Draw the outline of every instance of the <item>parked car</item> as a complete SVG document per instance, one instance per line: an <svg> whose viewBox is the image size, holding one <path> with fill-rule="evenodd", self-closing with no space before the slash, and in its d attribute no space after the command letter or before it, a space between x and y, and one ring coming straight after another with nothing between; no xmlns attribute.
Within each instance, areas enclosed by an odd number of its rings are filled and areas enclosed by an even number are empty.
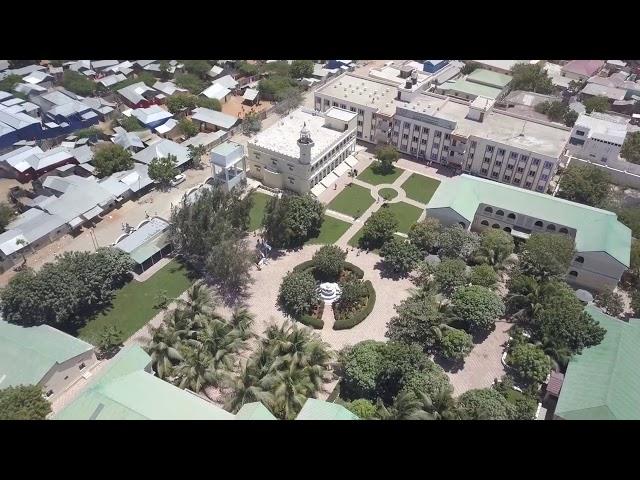
<svg viewBox="0 0 640 480"><path fill-rule="evenodd" d="M178 174L171 180L170 184L174 187L178 185L186 180L186 178L184 174Z"/></svg>

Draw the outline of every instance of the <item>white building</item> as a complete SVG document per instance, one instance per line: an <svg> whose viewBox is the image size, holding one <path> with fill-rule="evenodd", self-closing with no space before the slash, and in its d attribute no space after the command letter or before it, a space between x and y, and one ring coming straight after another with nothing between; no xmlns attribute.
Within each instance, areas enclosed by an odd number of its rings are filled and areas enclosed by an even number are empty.
<svg viewBox="0 0 640 480"><path fill-rule="evenodd" d="M398 87L394 83L381 81L349 74L345 74L330 82L315 92L314 99L315 110L322 111L335 107L357 113L356 135L357 139L370 143L387 142L393 115L395 111L395 100L399 93Z"/></svg>
<svg viewBox="0 0 640 480"><path fill-rule="evenodd" d="M526 119L492 110L493 101L479 96L471 103L432 94L422 94L416 96L412 102L396 105L391 142L399 151L415 156L419 160L453 166L469 173L528 189L545 192L569 138L569 129L558 125Z"/></svg>
<svg viewBox="0 0 640 480"><path fill-rule="evenodd" d="M323 113L314 113L301 109L295 110L275 124L258 134L247 143L249 175L271 188L291 190L301 194L305 194L347 158L355 150L356 140L356 113L343 109L333 107Z"/></svg>
<svg viewBox="0 0 640 480"><path fill-rule="evenodd" d="M628 128L628 120L620 117L598 113L581 114L576 121L572 130L568 147L570 152L575 156L603 163L618 160L622 146L626 137Z"/></svg>

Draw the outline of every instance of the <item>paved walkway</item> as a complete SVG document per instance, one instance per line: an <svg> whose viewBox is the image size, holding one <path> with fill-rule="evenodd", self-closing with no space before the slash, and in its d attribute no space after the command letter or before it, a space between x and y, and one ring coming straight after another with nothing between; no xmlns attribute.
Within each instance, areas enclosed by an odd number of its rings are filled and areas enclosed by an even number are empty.
<svg viewBox="0 0 640 480"><path fill-rule="evenodd" d="M490 387L496 378L500 379L505 373L505 369L501 359L504 349L504 345L508 340L509 336L508 331L512 326L512 324L502 321L496 322L496 328L482 343L475 345L465 362L464 367L455 373L447 372L449 378L454 389L454 395L457 396L470 389L485 388Z"/></svg>

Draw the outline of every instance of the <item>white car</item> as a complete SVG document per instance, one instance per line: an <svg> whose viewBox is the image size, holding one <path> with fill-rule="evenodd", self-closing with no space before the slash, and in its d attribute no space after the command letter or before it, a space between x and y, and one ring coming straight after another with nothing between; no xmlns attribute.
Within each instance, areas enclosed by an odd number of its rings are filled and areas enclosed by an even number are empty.
<svg viewBox="0 0 640 480"><path fill-rule="evenodd" d="M171 180L170 184L174 187L178 185L186 180L186 178L184 174L178 174Z"/></svg>

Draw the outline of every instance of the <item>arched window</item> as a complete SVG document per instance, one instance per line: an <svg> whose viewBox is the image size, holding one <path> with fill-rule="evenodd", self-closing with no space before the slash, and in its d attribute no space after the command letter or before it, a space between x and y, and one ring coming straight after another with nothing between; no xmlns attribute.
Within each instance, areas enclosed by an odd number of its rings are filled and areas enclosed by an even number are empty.
<svg viewBox="0 0 640 480"><path fill-rule="evenodd" d="M512 229L509 227L505 227L503 230L508 233L511 233Z"/></svg>
<svg viewBox="0 0 640 480"><path fill-rule="evenodd" d="M491 207L487 206L488 207L485 207L484 211L488 213L493 213L493 209Z"/></svg>
<svg viewBox="0 0 640 480"><path fill-rule="evenodd" d="M492 228L497 229L501 228L500 227L500 225L496 223L497 224L493 224L492 227Z"/></svg>
<svg viewBox="0 0 640 480"><path fill-rule="evenodd" d="M536 221L534 225L537 227L538 227L542 228L543 226L543 225L542 221Z"/></svg>
<svg viewBox="0 0 640 480"><path fill-rule="evenodd" d="M573 277L577 277L578 276L578 272L574 270L573 270L569 272L569 275Z"/></svg>
<svg viewBox="0 0 640 480"><path fill-rule="evenodd" d="M481 223L481 225L488 226L489 226L489 222L487 220L483 220Z"/></svg>
<svg viewBox="0 0 640 480"><path fill-rule="evenodd" d="M578 263L584 263L584 257L580 256L579 256L575 258L575 261Z"/></svg>
<svg viewBox="0 0 640 480"><path fill-rule="evenodd" d="M463 222L459 222L459 224L462 228L466 228L466 224Z"/></svg>
<svg viewBox="0 0 640 480"><path fill-rule="evenodd" d="M555 231L556 229L555 225L551 224L547 225L546 229L549 231Z"/></svg>
<svg viewBox="0 0 640 480"><path fill-rule="evenodd" d="M559 229L559 233L568 234L568 229L564 227L563 227Z"/></svg>
<svg viewBox="0 0 640 480"><path fill-rule="evenodd" d="M514 221L516 219L516 215L513 213L509 213L508 216L509 219L513 219Z"/></svg>
<svg viewBox="0 0 640 480"><path fill-rule="evenodd" d="M496 213L496 215L500 216L504 216L504 211L500 210L499 209Z"/></svg>

